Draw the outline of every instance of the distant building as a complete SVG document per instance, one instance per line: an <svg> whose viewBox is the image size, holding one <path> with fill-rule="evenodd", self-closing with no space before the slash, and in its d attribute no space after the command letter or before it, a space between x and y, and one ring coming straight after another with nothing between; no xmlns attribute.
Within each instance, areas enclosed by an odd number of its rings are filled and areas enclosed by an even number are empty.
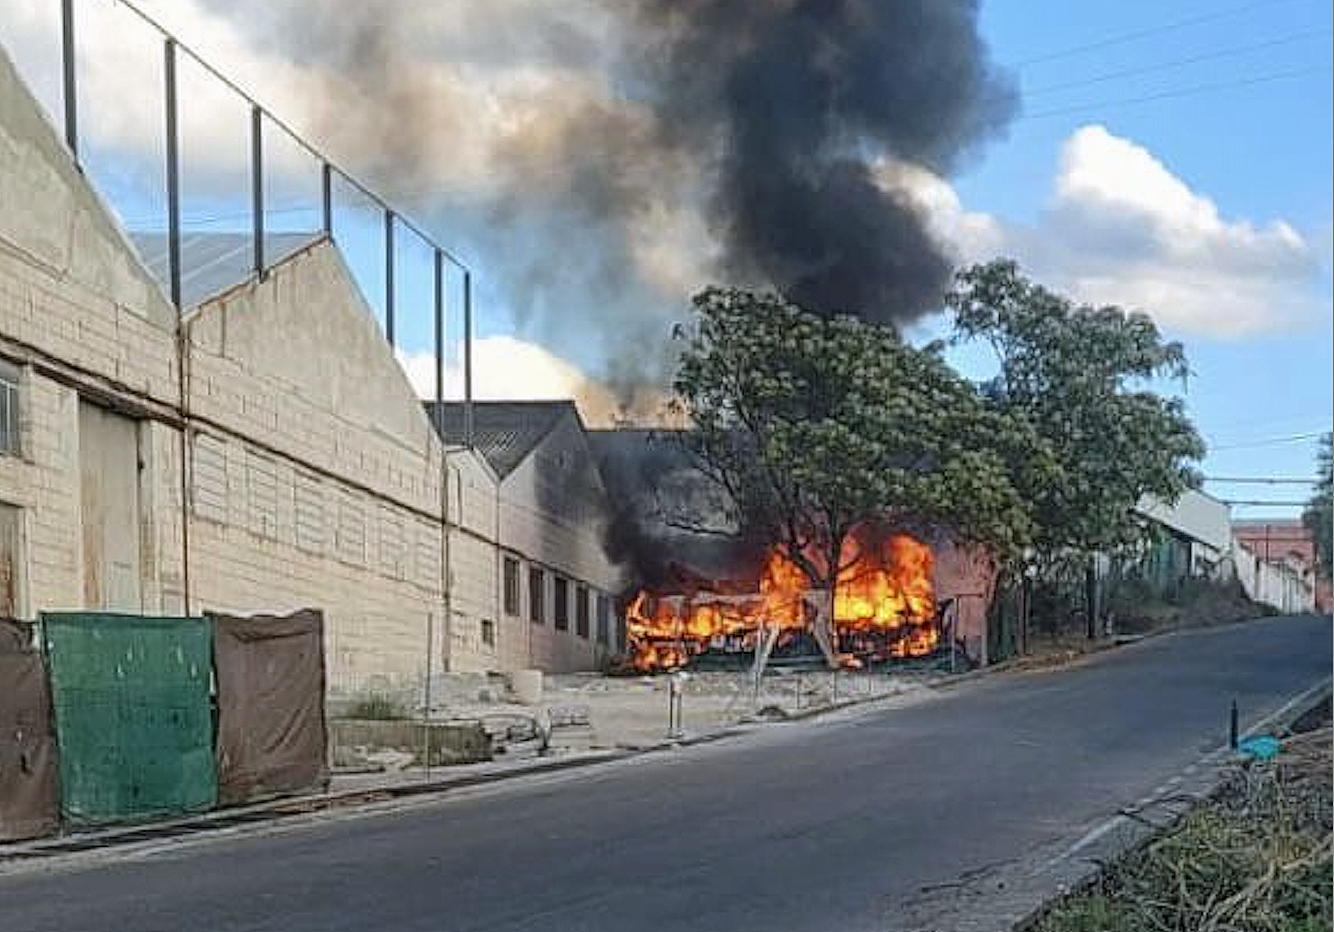
<svg viewBox="0 0 1334 932"><path fill-rule="evenodd" d="M1136 513L1152 522L1158 530L1145 561L1144 571L1149 581L1164 589L1191 577L1219 577L1231 572L1227 563L1232 547L1230 510L1226 504L1199 490L1185 490L1173 505L1146 496L1135 509Z"/></svg>
<svg viewBox="0 0 1334 932"><path fill-rule="evenodd" d="M1253 561L1273 565L1292 565L1310 575L1314 589L1314 599L1316 610L1322 613L1331 613L1331 581L1326 575L1318 571L1315 544L1310 532L1300 518L1284 519L1256 519L1235 521L1233 525L1234 534L1238 542L1248 553Z"/></svg>
<svg viewBox="0 0 1334 932"><path fill-rule="evenodd" d="M1256 522L1232 521L1229 506L1205 493L1189 489L1172 505L1146 497L1135 510L1140 516L1151 521L1157 529L1142 567L1147 580L1162 590L1168 589L1188 578L1236 579L1251 600L1284 612L1311 611L1320 594L1313 569L1313 549L1300 521Z"/></svg>
<svg viewBox="0 0 1334 932"><path fill-rule="evenodd" d="M595 666L623 646L624 637L616 602L623 584L621 568L610 558L606 539L611 506L580 415L572 400L553 401L489 401L472 403L472 443L498 477L497 525L502 577L500 610L502 667L534 665L550 670L578 670ZM458 447L468 440L463 403L427 404L425 408L445 444Z"/></svg>

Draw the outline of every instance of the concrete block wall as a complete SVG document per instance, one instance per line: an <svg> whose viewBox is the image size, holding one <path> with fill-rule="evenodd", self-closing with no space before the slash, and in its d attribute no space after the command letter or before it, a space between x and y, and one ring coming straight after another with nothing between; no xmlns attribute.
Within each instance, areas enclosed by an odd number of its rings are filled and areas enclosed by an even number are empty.
<svg viewBox="0 0 1334 932"><path fill-rule="evenodd" d="M443 452L416 397L333 245L325 240L284 260L259 281L250 281L202 305L187 317L188 356L186 374L189 414L194 421L238 433L282 455L343 478L402 506L438 516L441 512L440 475Z"/></svg>
<svg viewBox="0 0 1334 932"><path fill-rule="evenodd" d="M19 368L20 448L17 455L0 455L0 500L20 508L18 612L29 617L44 609L68 609L84 607L79 444L79 397L136 413L141 457L157 436L149 426L153 417L170 417L178 393L175 312L65 148L60 137L0 49L0 280L0 354ZM159 595L159 574L145 562L140 583L148 608ZM157 536L157 514L148 512L139 530L141 546L151 553Z"/></svg>
<svg viewBox="0 0 1334 932"><path fill-rule="evenodd" d="M19 456L0 455L0 500L19 509L19 543L17 613L30 618L39 607L78 606L82 600L78 499L79 475L77 452L77 394L71 389L26 369L22 376ZM5 324L7 305L0 302L0 328ZM0 257L0 271L6 264Z"/></svg>

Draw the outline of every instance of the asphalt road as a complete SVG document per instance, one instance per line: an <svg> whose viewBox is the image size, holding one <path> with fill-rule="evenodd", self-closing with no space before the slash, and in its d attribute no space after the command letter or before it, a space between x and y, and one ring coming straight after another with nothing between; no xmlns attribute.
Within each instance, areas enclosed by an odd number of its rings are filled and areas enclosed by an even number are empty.
<svg viewBox="0 0 1334 932"><path fill-rule="evenodd" d="M995 675L917 707L772 728L743 738L433 802L403 811L328 820L283 831L175 845L115 862L77 862L53 870L0 877L0 931L163 932L438 930L695 930L793 932L884 928L915 890L1048 844L1074 839L1226 739L1227 706L1234 697L1252 721L1329 674L1334 655L1328 618L1277 619L1159 638L1066 669Z"/></svg>

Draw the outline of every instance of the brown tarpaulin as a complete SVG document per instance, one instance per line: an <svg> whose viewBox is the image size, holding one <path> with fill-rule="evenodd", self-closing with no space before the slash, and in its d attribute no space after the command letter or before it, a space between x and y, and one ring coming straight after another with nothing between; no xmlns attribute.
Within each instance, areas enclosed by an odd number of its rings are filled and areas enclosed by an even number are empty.
<svg viewBox="0 0 1334 932"><path fill-rule="evenodd" d="M52 721L50 694L41 655L30 647L30 626L0 618L0 841L13 841L54 833L59 827L59 799L56 746Z"/></svg>
<svg viewBox="0 0 1334 932"><path fill-rule="evenodd" d="M240 617L212 613L218 704L217 753L220 802L234 804L263 797L324 788L328 782L324 704L325 678L322 611L306 608L286 616L261 615Z"/></svg>

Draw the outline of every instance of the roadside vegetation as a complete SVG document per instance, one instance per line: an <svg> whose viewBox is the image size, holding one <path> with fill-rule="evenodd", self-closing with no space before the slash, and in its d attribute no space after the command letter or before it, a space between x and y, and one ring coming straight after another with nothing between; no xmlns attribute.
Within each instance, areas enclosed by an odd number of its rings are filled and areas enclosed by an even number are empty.
<svg viewBox="0 0 1334 932"><path fill-rule="evenodd" d="M383 692L370 691L356 698L348 708L342 717L351 719L383 721L403 720L409 718L409 712L402 702Z"/></svg>
<svg viewBox="0 0 1334 932"><path fill-rule="evenodd" d="M1331 849L1331 734L1328 703L1322 711L1323 725L1286 739L1278 756L1270 761L1254 761L1240 768L1210 800L1194 808L1170 829L1105 869L1088 891L1061 904L1031 927L1030 932L1293 932L1325 932L1334 926Z"/></svg>
<svg viewBox="0 0 1334 932"><path fill-rule="evenodd" d="M1315 490L1303 515L1304 522L1311 534L1315 545L1319 569L1328 579L1334 571L1334 434L1328 433L1322 438L1317 460L1318 479Z"/></svg>

